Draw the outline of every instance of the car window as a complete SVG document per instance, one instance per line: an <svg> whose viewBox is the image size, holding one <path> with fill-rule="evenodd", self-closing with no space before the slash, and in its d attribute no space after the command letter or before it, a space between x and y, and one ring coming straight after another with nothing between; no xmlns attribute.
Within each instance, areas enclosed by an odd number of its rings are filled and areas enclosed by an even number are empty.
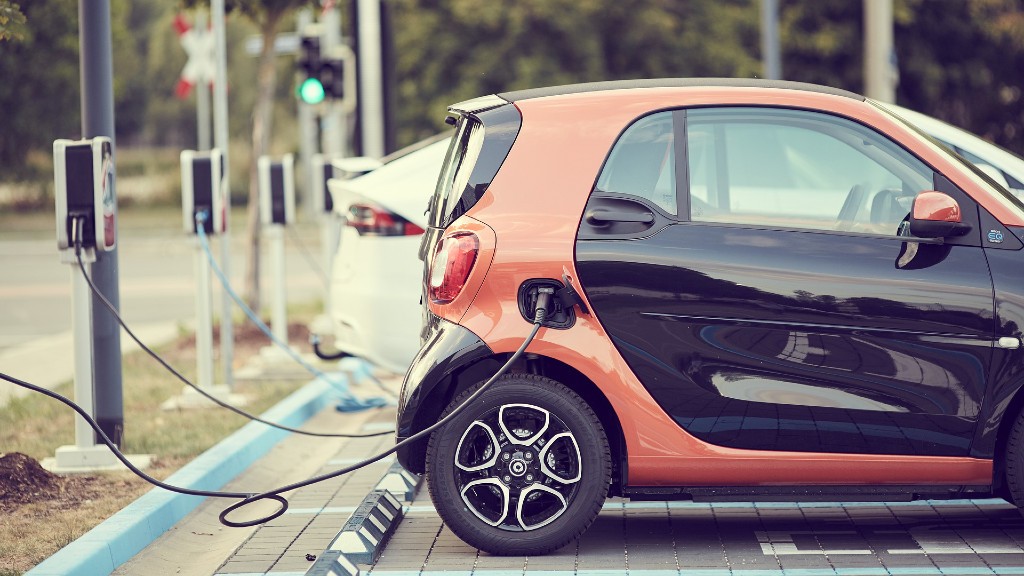
<svg viewBox="0 0 1024 576"><path fill-rule="evenodd" d="M484 128L480 122L467 118L461 118L451 141L430 207L430 226L441 227L448 221L457 200L470 175L483 142Z"/></svg>
<svg viewBox="0 0 1024 576"><path fill-rule="evenodd" d="M932 188L932 171L922 162L886 138L860 124L834 116L807 111L759 108L708 108L687 112L687 144L691 211L690 220L895 235L917 192Z"/></svg>
<svg viewBox="0 0 1024 576"><path fill-rule="evenodd" d="M661 112L639 119L625 131L614 146L598 180L596 187L601 192L626 195L645 199L672 215L676 215L675 159L672 112Z"/></svg>

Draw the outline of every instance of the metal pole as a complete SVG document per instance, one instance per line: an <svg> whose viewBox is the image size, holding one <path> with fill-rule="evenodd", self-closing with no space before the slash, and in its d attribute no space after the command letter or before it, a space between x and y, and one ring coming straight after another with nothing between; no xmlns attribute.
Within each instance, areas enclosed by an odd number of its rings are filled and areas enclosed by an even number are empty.
<svg viewBox="0 0 1024 576"><path fill-rule="evenodd" d="M381 159L385 154L383 90L381 35L381 13L380 0L356 0L358 4L358 50L359 92L361 117L362 155Z"/></svg>
<svg viewBox="0 0 1024 576"><path fill-rule="evenodd" d="M274 294L271 313L272 332L276 339L283 343L288 344L288 331L286 313L286 274L284 240L284 225L275 224L267 227L266 232L271 251L271 268L274 281Z"/></svg>
<svg viewBox="0 0 1024 576"><path fill-rule="evenodd" d="M331 294L330 278L332 278L333 256L338 247L340 236L340 220L333 214L324 214L323 208L324 200L322 190L318 190L317 193L320 218L320 236L323 270L327 280L324 293L324 312L330 317L333 304ZM336 100L331 102L328 113L325 117L322 138L322 148L325 162L329 164L332 160L346 157L348 153L348 119L341 102ZM341 44L341 27L342 23L340 10L335 7L324 14L325 41L330 50ZM356 70L346 70L345 74L355 74Z"/></svg>
<svg viewBox="0 0 1024 576"><path fill-rule="evenodd" d="M865 95L880 101L895 103L896 72L894 64L893 20L893 7L892 0L864 0L864 63Z"/></svg>
<svg viewBox="0 0 1024 576"><path fill-rule="evenodd" d="M212 305L210 268L198 237L194 242L194 260L196 276L196 317L197 321L196 334L197 368L198 386L204 390L209 391L213 390L212 325Z"/></svg>
<svg viewBox="0 0 1024 576"><path fill-rule="evenodd" d="M225 230L220 239L220 265L225 277L230 279L230 263L231 255L229 219L230 215L230 169L228 131L227 83L225 17L225 0L211 0L211 15L214 35L216 68L213 92L214 134L215 146L220 149L223 155L223 188L226 192ZM233 390L234 381L233 372L233 324L232 319L233 303L226 289L222 289L221 314L221 358L223 370L224 384Z"/></svg>
<svg viewBox="0 0 1024 576"><path fill-rule="evenodd" d="M328 162L346 155L346 144L347 126L346 117L340 101L330 101L328 111L324 118L322 141L321 148ZM322 18L324 33L324 42L329 54L334 55L336 47L341 45L341 19L340 12L335 6L324 13ZM354 71L346 70L346 74L354 73Z"/></svg>
<svg viewBox="0 0 1024 576"><path fill-rule="evenodd" d="M778 7L777 0L761 0L762 57L764 78L777 80L782 78L781 49L778 28Z"/></svg>
<svg viewBox="0 0 1024 576"><path fill-rule="evenodd" d="M312 168L312 157L318 150L316 143L317 132L315 124L316 116L313 107L297 98L300 146L299 155L299 161L302 181L304 182L304 196L307 214L311 218L315 217L320 211L320 204L319 195L313 186L314 180ZM301 39L307 27L313 22L310 9L304 9L299 12L297 18L297 32Z"/></svg>
<svg viewBox="0 0 1024 576"><path fill-rule="evenodd" d="M207 151L211 148L210 86L205 78L199 78L196 89L197 125L197 151ZM201 8L197 11L195 26L195 34L206 35L210 34L205 10Z"/></svg>
<svg viewBox="0 0 1024 576"><path fill-rule="evenodd" d="M79 9L81 106L83 137L108 136L114 143L115 131L114 114L112 48L109 0L79 0ZM97 297L93 296L93 310L92 334L95 374L95 417L101 428L118 447L122 446L124 421L123 410L120 329L116 320ZM118 250L100 251L92 270L92 279L97 288L115 308L120 309L119 294ZM115 177L110 186L115 186Z"/></svg>

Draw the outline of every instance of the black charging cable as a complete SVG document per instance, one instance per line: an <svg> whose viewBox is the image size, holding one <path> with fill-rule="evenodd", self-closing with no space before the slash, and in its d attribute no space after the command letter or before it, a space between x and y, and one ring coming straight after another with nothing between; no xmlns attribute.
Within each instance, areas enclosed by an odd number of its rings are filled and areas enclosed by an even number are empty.
<svg viewBox="0 0 1024 576"><path fill-rule="evenodd" d="M98 434L102 441L129 470L154 485L172 492L206 497L233 498L241 500L224 509L219 515L219 521L229 527L249 527L265 523L282 515L289 508L288 500L281 493L339 477L379 461L400 449L421 440L449 422L483 394L488 389L521 357L540 329L550 307L554 291L549 287L542 287L539 292L532 330L522 344L490 379L446 416L434 424L396 444L392 448L352 465L328 474L321 475L261 493L241 493L197 490L170 485L155 479L136 467L123 455L90 415L69 399L59 394L0 372L0 378L14 384L40 393L66 404L78 413ZM227 518L228 514L260 500L269 500L279 503L280 507L269 515L251 520L235 522Z"/></svg>
<svg viewBox="0 0 1024 576"><path fill-rule="evenodd" d="M83 242L81 237L84 223L84 216L74 216L72 227L74 234L74 244L77 263L80 270L91 290L110 312L125 331L137 345L180 381L217 405L245 418L271 427L306 436L333 438L365 438L381 436L392 434L394 430L363 434L348 434L307 431L268 421L229 404L212 395L190 381L138 338L127 325L117 310L99 290L85 269L81 253Z"/></svg>

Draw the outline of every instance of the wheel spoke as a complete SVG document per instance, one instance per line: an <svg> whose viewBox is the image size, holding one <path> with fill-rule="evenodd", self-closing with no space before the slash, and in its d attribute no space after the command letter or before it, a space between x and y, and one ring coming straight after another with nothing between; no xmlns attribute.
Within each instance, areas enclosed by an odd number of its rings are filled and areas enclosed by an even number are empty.
<svg viewBox="0 0 1024 576"><path fill-rule="evenodd" d="M540 438L548 428L550 421L550 414L547 410L528 404L505 404L499 409L498 420L499 425L510 443L523 446L530 446Z"/></svg>
<svg viewBox="0 0 1024 576"><path fill-rule="evenodd" d="M535 530L552 522L562 515L568 507L567 502L561 493L543 484L534 483L522 490L519 496L516 511L516 520L521 528L525 531ZM523 510L527 509L526 515Z"/></svg>
<svg viewBox="0 0 1024 576"><path fill-rule="evenodd" d="M455 452L455 465L460 469L466 472L475 472L493 466L497 460L500 447L496 436L491 427L480 421L474 421L462 435ZM470 461L464 463L465 458Z"/></svg>
<svg viewBox="0 0 1024 576"><path fill-rule="evenodd" d="M544 446L539 455L541 470L547 476L563 484L570 484L580 481L582 471L580 450L575 438L569 431L554 435Z"/></svg>
<svg viewBox="0 0 1024 576"><path fill-rule="evenodd" d="M508 514L510 496L508 488L496 478L486 478L469 482L461 491L461 497L469 509L482 521L492 526L497 526L505 520ZM495 505L494 499L500 498L500 504Z"/></svg>

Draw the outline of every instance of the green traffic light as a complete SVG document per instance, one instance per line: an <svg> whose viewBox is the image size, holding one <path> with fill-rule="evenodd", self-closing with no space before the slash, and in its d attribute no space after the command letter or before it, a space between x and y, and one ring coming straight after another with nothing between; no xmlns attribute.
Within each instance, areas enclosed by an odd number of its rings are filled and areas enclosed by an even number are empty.
<svg viewBox="0 0 1024 576"><path fill-rule="evenodd" d="M325 90L320 80L316 78L311 77L303 80L298 89L298 96L304 103L311 104L317 104L321 102L325 99Z"/></svg>

